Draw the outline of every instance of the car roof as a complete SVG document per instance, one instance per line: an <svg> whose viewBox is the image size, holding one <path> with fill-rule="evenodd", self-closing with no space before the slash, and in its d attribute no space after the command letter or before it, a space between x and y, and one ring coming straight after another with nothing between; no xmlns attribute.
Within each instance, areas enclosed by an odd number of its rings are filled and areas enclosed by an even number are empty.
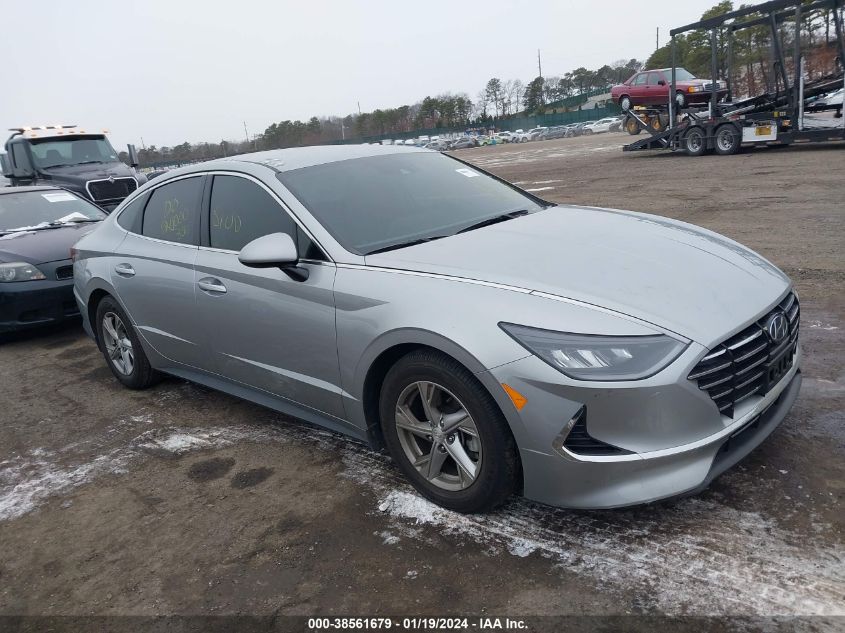
<svg viewBox="0 0 845 633"><path fill-rule="evenodd" d="M53 186L45 186L26 186L4 187L0 187L0 195L7 194L33 192L42 191L63 190L59 187Z"/></svg>
<svg viewBox="0 0 845 633"><path fill-rule="evenodd" d="M278 149L233 156L201 163L203 169L210 169L223 164L234 162L245 162L263 165L280 172L347 160L402 153L422 152L427 150L407 146L385 145L377 144L375 145L328 145Z"/></svg>

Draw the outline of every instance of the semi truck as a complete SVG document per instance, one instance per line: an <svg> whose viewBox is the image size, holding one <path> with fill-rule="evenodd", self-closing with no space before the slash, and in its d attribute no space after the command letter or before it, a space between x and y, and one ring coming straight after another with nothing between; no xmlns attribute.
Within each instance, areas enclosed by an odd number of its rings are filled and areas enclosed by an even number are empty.
<svg viewBox="0 0 845 633"><path fill-rule="evenodd" d="M5 144L5 153L0 154L3 175L8 181L8 186L51 185L68 189L90 200L108 212L114 209L124 198L146 182L146 177L137 170L138 165L137 154L134 146L128 145L129 165L122 162L106 136L107 130L96 132L73 125L45 125L41 126L27 126L10 129L11 134Z"/></svg>

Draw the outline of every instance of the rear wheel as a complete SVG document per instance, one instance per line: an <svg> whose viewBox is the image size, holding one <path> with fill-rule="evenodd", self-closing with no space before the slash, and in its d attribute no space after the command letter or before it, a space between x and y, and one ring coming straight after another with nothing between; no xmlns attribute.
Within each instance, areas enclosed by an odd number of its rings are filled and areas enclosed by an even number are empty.
<svg viewBox="0 0 845 633"><path fill-rule="evenodd" d="M683 139L684 148L689 156L700 156L704 154L706 149L706 137L704 131L701 127L695 126L689 129L684 136Z"/></svg>
<svg viewBox="0 0 845 633"><path fill-rule="evenodd" d="M714 145L716 153L722 155L729 155L736 154L739 150L741 146L741 137L739 132L735 126L731 124L727 124L719 127L716 132Z"/></svg>
<svg viewBox="0 0 845 633"><path fill-rule="evenodd" d="M154 384L160 379L160 375L151 367L129 318L113 298L105 296L97 306L96 323L98 342L107 364L114 375L124 386L133 389L144 389Z"/></svg>
<svg viewBox="0 0 845 633"><path fill-rule="evenodd" d="M519 469L516 445L505 419L492 397L469 371L454 359L432 350L420 350L405 356L390 370L383 384L380 399L380 418L386 445L395 462L421 494L441 506L460 512L479 512L491 509L505 501L517 488Z"/></svg>

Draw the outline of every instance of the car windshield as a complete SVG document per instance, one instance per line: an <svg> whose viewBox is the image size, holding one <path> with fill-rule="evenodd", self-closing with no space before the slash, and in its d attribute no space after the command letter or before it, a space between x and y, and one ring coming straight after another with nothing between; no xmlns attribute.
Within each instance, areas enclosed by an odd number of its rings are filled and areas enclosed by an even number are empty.
<svg viewBox="0 0 845 633"><path fill-rule="evenodd" d="M66 191L58 190L43 190L17 193L5 193L0 196L0 233L9 233L23 231L44 229L79 222L99 221L105 219L106 214L94 205Z"/></svg>
<svg viewBox="0 0 845 633"><path fill-rule="evenodd" d="M533 212L545 208L542 202L472 168L461 162L438 153L394 154L334 162L277 173L279 179L343 247L352 252L363 255L408 242L452 235L479 222L517 211Z"/></svg>
<svg viewBox="0 0 845 633"><path fill-rule="evenodd" d="M36 167L43 169L59 166L68 166L91 163L99 163L118 162L117 154L107 139L102 136L75 136L59 139L53 138L41 140L36 139L30 140L30 144L34 163Z"/></svg>
<svg viewBox="0 0 845 633"><path fill-rule="evenodd" d="M684 68L676 68L675 74L676 78L676 81L686 81L696 79L696 77ZM671 68L664 72L666 73L667 80L671 81Z"/></svg>

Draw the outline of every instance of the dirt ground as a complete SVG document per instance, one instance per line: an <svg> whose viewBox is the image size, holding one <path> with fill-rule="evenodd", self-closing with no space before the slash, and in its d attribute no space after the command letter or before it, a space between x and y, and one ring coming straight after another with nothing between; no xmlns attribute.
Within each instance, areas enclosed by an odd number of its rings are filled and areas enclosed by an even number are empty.
<svg viewBox="0 0 845 633"><path fill-rule="evenodd" d="M442 615L644 614L845 615L845 340L845 146L756 150L731 157L690 158L658 153L626 154L619 150L627 135L604 134L591 137L460 151L457 155L554 201L651 212L699 224L747 244L784 269L793 278L801 299L804 385L799 400L781 427L750 457L695 498L618 511L576 512L544 507L518 499L490 516L460 516L429 505L406 486L387 458L363 446L245 402L171 378L146 393L124 390L111 376L95 346L76 325L14 337L0 347L0 614L39 615L279 614Z"/></svg>

